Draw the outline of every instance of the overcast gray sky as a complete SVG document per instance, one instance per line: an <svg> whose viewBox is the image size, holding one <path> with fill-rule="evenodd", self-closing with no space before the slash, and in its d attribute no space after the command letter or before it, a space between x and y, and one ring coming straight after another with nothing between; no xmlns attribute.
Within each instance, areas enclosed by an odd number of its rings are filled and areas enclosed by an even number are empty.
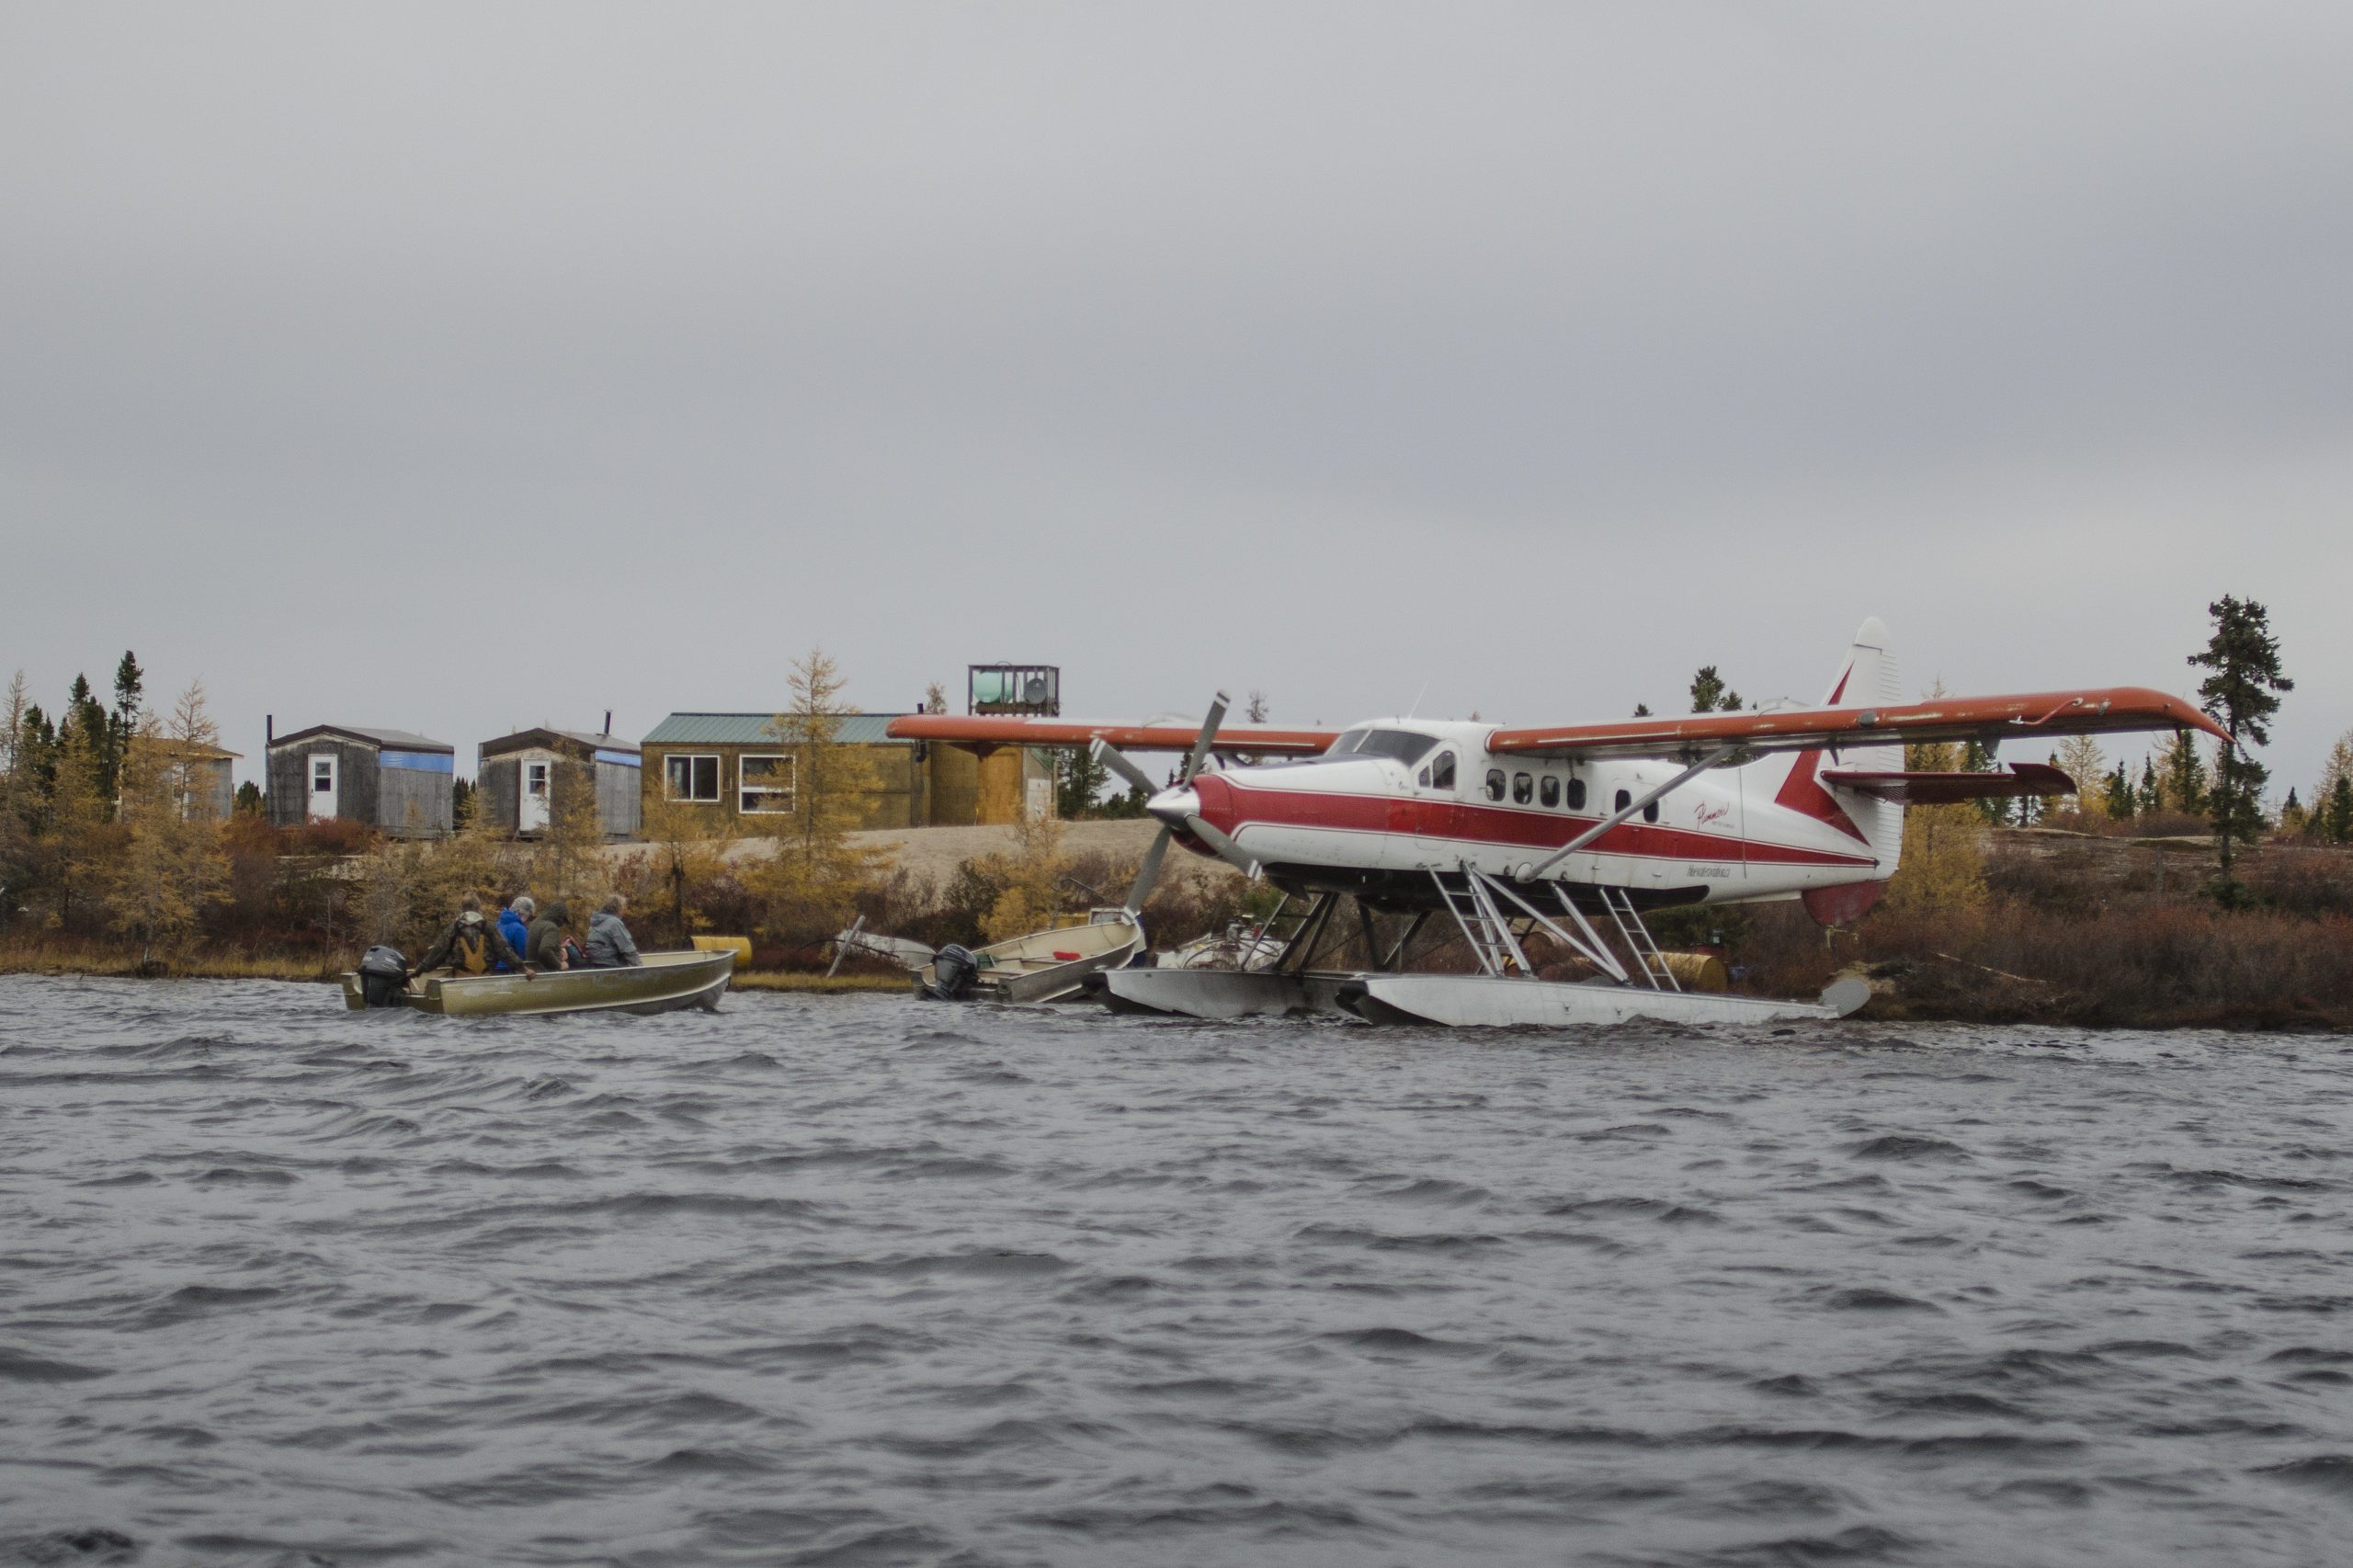
<svg viewBox="0 0 2353 1568"><path fill-rule="evenodd" d="M1677 706L1696 664L1716 662L1745 694L1814 697L1864 615L1891 624L1908 682L1984 691L2124 682L2188 691L2209 600L2228 590L2268 603L2297 680L2270 756L2282 783L2308 784L2353 711L2347 593L2353 445L2353 6L1988 4L1950 5L639 6L0 6L0 670L21 664L45 702L135 647L158 694L201 675L233 745L258 762L263 720L391 723L472 745L526 723L646 731L670 710L774 708L790 656L822 642L868 709L901 710L977 659L1059 661L1072 712L1137 716L1262 687L1279 719L1337 721L1404 709L1535 722Z"/></svg>

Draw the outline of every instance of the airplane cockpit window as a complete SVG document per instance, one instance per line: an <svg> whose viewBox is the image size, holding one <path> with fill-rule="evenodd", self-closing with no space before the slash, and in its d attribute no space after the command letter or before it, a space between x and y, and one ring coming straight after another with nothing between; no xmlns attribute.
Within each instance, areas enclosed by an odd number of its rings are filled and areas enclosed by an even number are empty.
<svg viewBox="0 0 2353 1568"><path fill-rule="evenodd" d="M1512 798L1515 803L1527 804L1531 801L1533 794L1533 779L1529 774L1522 772L1515 774L1512 786Z"/></svg>
<svg viewBox="0 0 2353 1568"><path fill-rule="evenodd" d="M1445 790L1451 790L1456 787L1457 776L1455 753L1449 750L1441 753L1431 765L1433 788Z"/></svg>
<svg viewBox="0 0 2353 1568"><path fill-rule="evenodd" d="M1486 776L1484 783L1486 798L1494 801L1500 801L1504 799L1506 790L1506 776L1502 769L1490 769Z"/></svg>
<svg viewBox="0 0 2353 1568"><path fill-rule="evenodd" d="M1438 743L1435 738L1395 730L1360 729L1343 732L1323 756L1328 759L1352 756L1390 757L1399 761L1410 768L1419 762Z"/></svg>
<svg viewBox="0 0 2353 1568"><path fill-rule="evenodd" d="M1557 777L1548 775L1540 780L1540 803L1546 808L1556 808L1560 800L1560 782Z"/></svg>
<svg viewBox="0 0 2353 1568"><path fill-rule="evenodd" d="M1416 778L1417 785L1423 788L1429 788L1431 784L1431 771L1428 767L1425 767L1419 770Z"/></svg>

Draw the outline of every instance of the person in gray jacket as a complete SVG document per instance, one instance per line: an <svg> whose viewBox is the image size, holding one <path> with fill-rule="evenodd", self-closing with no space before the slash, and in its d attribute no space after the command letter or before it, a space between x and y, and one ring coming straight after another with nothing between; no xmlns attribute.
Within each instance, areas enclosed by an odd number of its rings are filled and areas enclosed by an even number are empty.
<svg viewBox="0 0 2353 1568"><path fill-rule="evenodd" d="M588 964L592 967L618 967L639 966L642 961L634 941L621 917L627 901L620 895L614 894L591 917L585 947Z"/></svg>

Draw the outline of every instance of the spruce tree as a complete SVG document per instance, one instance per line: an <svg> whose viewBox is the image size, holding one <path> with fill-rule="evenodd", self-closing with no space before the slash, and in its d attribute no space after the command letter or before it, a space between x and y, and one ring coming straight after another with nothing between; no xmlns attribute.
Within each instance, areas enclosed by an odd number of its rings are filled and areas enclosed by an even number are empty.
<svg viewBox="0 0 2353 1568"><path fill-rule="evenodd" d="M2109 815L2115 820L2128 820L2135 814L2137 800L2124 764L2120 760L2107 779L2106 797Z"/></svg>
<svg viewBox="0 0 2353 1568"><path fill-rule="evenodd" d="M1711 665L1699 667L1689 687L1693 712L1736 711L1743 706L1739 695L1729 687L1720 676L1717 666Z"/></svg>
<svg viewBox="0 0 2353 1568"><path fill-rule="evenodd" d="M2227 596L2209 606L2215 628L2208 647L2187 661L2211 672L2199 687L2205 713L2228 733L2230 744L2219 752L2208 807L2216 835L2220 865L2218 894L2226 903L2241 903L2245 892L2234 877L2234 845L2256 842L2264 825L2260 801L2268 769L2250 756L2251 748L2268 744L2270 720L2279 707L2279 694L2293 690L2293 682L2282 673L2278 644L2268 627L2268 613L2261 604Z"/></svg>
<svg viewBox="0 0 2353 1568"><path fill-rule="evenodd" d="M1097 797L1109 778L1108 767L1096 758L1088 747L1068 747L1057 755L1054 767L1058 814L1067 821L1093 815Z"/></svg>
<svg viewBox="0 0 2353 1568"><path fill-rule="evenodd" d="M2326 837L2332 842L2339 844L2353 842L2353 775L2340 775L2335 784L2325 807L2326 824Z"/></svg>
<svg viewBox="0 0 2353 1568"><path fill-rule="evenodd" d="M2291 787L2279 812L2279 828L2284 835L2302 835L2309 826L2310 817L2299 801L2297 789Z"/></svg>
<svg viewBox="0 0 2353 1568"><path fill-rule="evenodd" d="M1963 744L1960 767L1961 771L1978 773L1995 771L1996 756L1995 751L1972 739ZM1988 825L1999 826L2009 825L2013 820L2013 801L2008 799L1981 799L1972 804Z"/></svg>
<svg viewBox="0 0 2353 1568"><path fill-rule="evenodd" d="M2138 790L2139 811L2143 814L2154 813L2162 808L2163 800L2153 758L2144 756L2143 769Z"/></svg>

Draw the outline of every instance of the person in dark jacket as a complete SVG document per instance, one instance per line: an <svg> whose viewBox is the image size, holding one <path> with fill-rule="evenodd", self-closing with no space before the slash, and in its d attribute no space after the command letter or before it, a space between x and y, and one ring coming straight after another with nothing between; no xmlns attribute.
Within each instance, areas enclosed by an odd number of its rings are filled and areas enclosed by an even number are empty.
<svg viewBox="0 0 2353 1568"><path fill-rule="evenodd" d="M509 946L518 954L528 950L529 925L536 910L536 902L527 895L517 895L498 916L498 929ZM506 969L511 967L502 962L499 968Z"/></svg>
<svg viewBox="0 0 2353 1568"><path fill-rule="evenodd" d="M487 974L495 964L504 963L514 968L527 968L526 960L510 946L496 925L483 919L479 897L470 894L463 899L460 914L436 941L414 971L420 973L446 966L461 974Z"/></svg>
<svg viewBox="0 0 2353 1568"><path fill-rule="evenodd" d="M564 928L568 921L568 909L561 900L546 906L530 924L524 961L540 968L560 970L572 967L569 957L572 946L566 941Z"/></svg>
<svg viewBox="0 0 2353 1568"><path fill-rule="evenodd" d="M620 967L642 966L642 960L632 937L621 917L627 902L621 895L614 894L608 899L602 908L591 916L585 949L586 960L593 967Z"/></svg>

